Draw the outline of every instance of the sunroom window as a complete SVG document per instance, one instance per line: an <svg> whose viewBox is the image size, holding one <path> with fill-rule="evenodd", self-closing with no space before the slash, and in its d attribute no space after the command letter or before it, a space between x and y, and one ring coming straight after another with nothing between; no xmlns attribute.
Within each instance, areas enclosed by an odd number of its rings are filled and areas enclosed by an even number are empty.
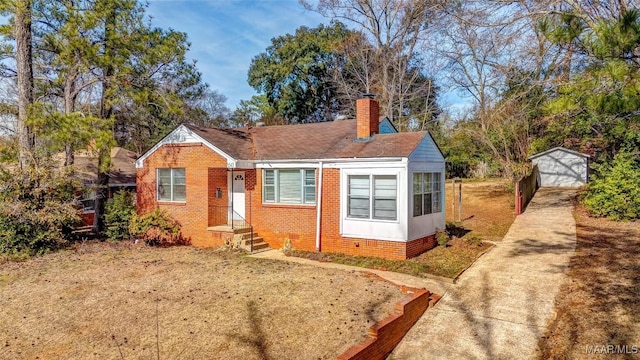
<svg viewBox="0 0 640 360"><path fill-rule="evenodd" d="M413 216L415 217L440 212L442 211L441 206L442 201L441 184L441 173L413 173Z"/></svg>
<svg viewBox="0 0 640 360"><path fill-rule="evenodd" d="M348 175L348 182L347 216L351 218L373 219L380 220L397 220L397 177L394 175Z"/></svg>

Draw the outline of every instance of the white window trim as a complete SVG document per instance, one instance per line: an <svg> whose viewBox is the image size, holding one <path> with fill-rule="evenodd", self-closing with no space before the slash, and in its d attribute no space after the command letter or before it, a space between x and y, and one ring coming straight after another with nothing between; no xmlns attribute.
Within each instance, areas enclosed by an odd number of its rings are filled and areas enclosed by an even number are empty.
<svg viewBox="0 0 640 360"><path fill-rule="evenodd" d="M303 168L298 167L294 168L262 168L262 204L265 205L299 206L307 206L312 207L317 205L317 173L315 168L309 168L305 167ZM282 170L299 170L301 179L300 186L301 201L299 203L293 202L280 202L279 185L280 180L279 171ZM305 171L313 171L314 175L314 183L313 187L314 199L314 203L305 202L305 188L310 187L310 185L305 185ZM274 186L274 201L265 201L265 186ZM268 185L265 184L267 171L274 171L274 185Z"/></svg>
<svg viewBox="0 0 640 360"><path fill-rule="evenodd" d="M391 173L347 173L346 176L345 210L345 218L351 221L379 222L394 223L399 223L399 208L398 204L399 198L399 177L397 173L389 174ZM374 217L374 206L375 202L374 191L374 176L395 176L396 182L396 198L395 196L396 204L396 215L395 219L382 219ZM349 216L349 176L369 176L369 218L359 217L353 217Z"/></svg>
<svg viewBox="0 0 640 360"><path fill-rule="evenodd" d="M344 168L340 170L340 220L339 231L341 236L345 238L362 239L380 240L402 242L408 241L408 223L411 218L408 213L408 205L406 197L407 191L406 186L408 173L407 168L398 166L394 168L371 166L367 168L358 167ZM347 217L347 211L348 175L394 175L397 179L397 187L398 195L397 202L397 220L356 219ZM334 191L325 185L323 192L330 191Z"/></svg>
<svg viewBox="0 0 640 360"><path fill-rule="evenodd" d="M186 168L160 168L156 168L156 198L158 202L169 203L186 203ZM185 200L174 200L174 169L183 169L185 172ZM158 190L159 186L159 170L170 169L170 200L164 199L160 199L160 195Z"/></svg>
<svg viewBox="0 0 640 360"><path fill-rule="evenodd" d="M442 196L443 198L443 188L442 173L432 173L432 187L432 214L436 214L444 212L443 211L443 207L442 205L443 201ZM436 182L436 178L437 178L437 182L439 186L437 193L438 194L437 199L438 197L439 210L435 212L435 201L436 197L434 195L436 194L435 187ZM438 175L439 176L434 176L434 175Z"/></svg>
<svg viewBox="0 0 640 360"><path fill-rule="evenodd" d="M410 176L411 192L410 197L411 205L410 210L413 218L435 214L443 213L442 199L443 187L442 172L432 171L412 171ZM421 181L421 215L414 215L415 195L413 185L414 174L422 174L422 179L424 179L425 174L431 174L431 193L424 193L424 180ZM439 211L434 211L435 195L436 194L434 185L437 179L440 185L438 193L439 195L439 203L440 207ZM425 213L424 208L424 200L423 198L425 194L431 194L431 213Z"/></svg>

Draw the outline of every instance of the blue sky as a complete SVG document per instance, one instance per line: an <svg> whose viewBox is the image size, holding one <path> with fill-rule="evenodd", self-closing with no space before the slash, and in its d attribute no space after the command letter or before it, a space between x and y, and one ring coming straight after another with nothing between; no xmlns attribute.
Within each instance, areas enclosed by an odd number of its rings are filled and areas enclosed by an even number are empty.
<svg viewBox="0 0 640 360"><path fill-rule="evenodd" d="M198 69L202 72L204 81L208 83L212 89L217 90L228 97L227 106L233 110L240 101L249 99L255 92L247 83L247 72L252 58L265 50L271 43L272 38L289 33L293 33L299 27L303 25L314 27L321 23L326 23L330 21L315 13L307 11L295 0L150 0L147 13L152 17L152 25L166 29L170 28L187 33L191 46L188 56L197 61Z"/></svg>
<svg viewBox="0 0 640 360"><path fill-rule="evenodd" d="M293 32L302 25L314 27L321 23L328 23L329 19L323 17L316 13L307 11L295 0L149 0L147 13L152 19L152 25L187 33L191 48L188 57L197 61L197 65L205 81L214 89L228 97L227 105L232 111L237 106L240 100L247 100L256 93L247 83L247 72L252 58L265 50L271 43L272 38ZM443 89L440 99L441 105L453 111L455 116L456 110L465 112L469 107L469 102L454 90ZM5 22L6 18L0 17L0 23Z"/></svg>

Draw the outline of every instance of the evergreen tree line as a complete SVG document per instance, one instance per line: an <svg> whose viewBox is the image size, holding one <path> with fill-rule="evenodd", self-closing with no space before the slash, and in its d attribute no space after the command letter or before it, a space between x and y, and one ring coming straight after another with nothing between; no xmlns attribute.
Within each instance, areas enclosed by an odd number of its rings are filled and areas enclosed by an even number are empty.
<svg viewBox="0 0 640 360"><path fill-rule="evenodd" d="M0 3L0 13L7 21L0 25L0 114L3 135L0 150L3 165L0 171L0 253L38 253L57 246L68 237L70 228L78 221L77 199L82 188L73 175L73 166L77 151L90 151L98 160L95 206L96 216L92 231L99 233L105 230L104 215L109 177L111 147L119 145L141 153L178 124L186 121L203 125L212 123L221 110L210 105L214 102L225 102L223 97L203 82L194 62L187 61L186 56L189 46L186 34L153 27L145 15L146 5L134 0L9 0ZM58 162L59 154L64 154L62 163Z"/></svg>

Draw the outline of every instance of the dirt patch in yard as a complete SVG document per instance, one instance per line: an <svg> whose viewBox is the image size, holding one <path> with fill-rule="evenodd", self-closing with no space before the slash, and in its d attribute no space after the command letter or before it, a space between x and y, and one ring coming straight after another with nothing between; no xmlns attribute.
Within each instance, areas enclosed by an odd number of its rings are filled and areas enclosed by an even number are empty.
<svg viewBox="0 0 640 360"><path fill-rule="evenodd" d="M0 307L2 314L0 325L0 359L47 358L119 359L156 358L282 359L286 358L323 359L333 358L364 338L369 327L393 312L394 304L405 297L400 290L391 284L363 276L359 273L311 267L300 264L249 258L240 255L186 247L161 249L94 244L90 244L73 251L65 251L18 263L10 262L0 265Z"/></svg>
<svg viewBox="0 0 640 360"><path fill-rule="evenodd" d="M575 215L577 227L577 243L576 252L570 262L567 281L562 287L556 301L557 316L540 342L540 357L546 359L572 359L585 358L602 359L615 357L627 359L636 358L640 352L640 222L616 222L605 219L590 218L583 208L578 206ZM620 348L601 348L609 345Z"/></svg>
<svg viewBox="0 0 640 360"><path fill-rule="evenodd" d="M510 182L502 179L485 180L481 181L464 179L462 185L462 221L459 223L458 204L458 184L456 184L456 210L454 219L453 204L453 191L451 180L446 181L446 216L447 222L452 222L459 226L468 230L466 237L477 237L485 240L498 241L502 239L515 219L514 208L514 195L510 187Z"/></svg>

